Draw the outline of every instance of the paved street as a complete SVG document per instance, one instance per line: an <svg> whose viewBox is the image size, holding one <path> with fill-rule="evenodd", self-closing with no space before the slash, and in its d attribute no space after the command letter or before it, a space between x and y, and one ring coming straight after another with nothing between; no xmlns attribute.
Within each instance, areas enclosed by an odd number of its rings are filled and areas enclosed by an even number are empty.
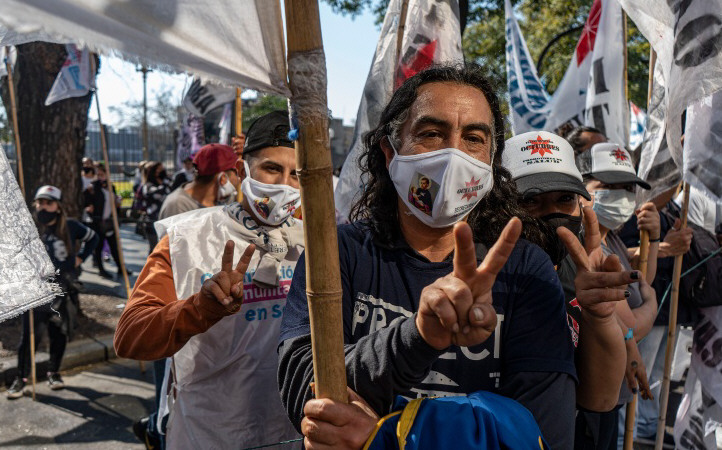
<svg viewBox="0 0 722 450"><path fill-rule="evenodd" d="M44 381L38 384L36 403L28 396L12 401L0 397L0 447L7 448L90 449L139 449L144 448L136 439L132 431L133 422L147 414L153 405L154 392L150 367L142 375L137 362L117 359L109 362L70 372L64 375L66 389L52 392Z"/></svg>

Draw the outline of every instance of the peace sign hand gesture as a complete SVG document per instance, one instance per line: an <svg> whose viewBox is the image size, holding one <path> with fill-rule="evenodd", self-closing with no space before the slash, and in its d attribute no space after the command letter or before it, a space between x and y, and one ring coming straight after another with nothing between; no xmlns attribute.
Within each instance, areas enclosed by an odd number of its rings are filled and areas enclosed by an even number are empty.
<svg viewBox="0 0 722 450"><path fill-rule="evenodd" d="M201 288L200 295L207 299L217 301L226 308L229 312L234 313L240 310L243 302L243 280L252 256L255 250L255 245L251 244L246 248L234 270L233 266L234 244L233 240L227 240L222 257L222 266L220 271L204 282Z"/></svg>
<svg viewBox="0 0 722 450"><path fill-rule="evenodd" d="M438 350L443 350L452 344L460 346L473 346L484 342L494 331L497 321L496 313L493 308L491 290L497 275L508 259L521 233L521 221L517 218L512 218L506 226L495 244L489 251L481 265L477 266L476 253L471 230L466 222L456 223L453 231L455 240L454 269L449 275L438 279L421 292L419 311L416 318L416 326L423 339L430 345Z"/></svg>
<svg viewBox="0 0 722 450"><path fill-rule="evenodd" d="M566 228L561 227L557 228L557 234L565 245L577 268L577 274L574 280L577 298L583 312L600 319L610 317L614 312L617 302L625 299L628 294L626 284L637 282L640 277L639 271L623 271L619 258L615 255L604 256L601 247L601 238L598 222L595 214L591 207L584 207L583 212L583 218L585 234L583 248L576 236Z"/></svg>

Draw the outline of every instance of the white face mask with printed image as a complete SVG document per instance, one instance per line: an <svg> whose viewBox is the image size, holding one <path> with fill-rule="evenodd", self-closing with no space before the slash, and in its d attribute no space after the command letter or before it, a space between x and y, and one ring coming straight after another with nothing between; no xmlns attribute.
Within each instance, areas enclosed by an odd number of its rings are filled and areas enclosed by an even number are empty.
<svg viewBox="0 0 722 450"><path fill-rule="evenodd" d="M274 184L266 184L251 178L250 171L248 164L244 161L246 176L241 184L241 190L244 196L248 201L252 213L256 219L263 223L274 226L279 225L291 216L300 205L300 191L288 185Z"/></svg>
<svg viewBox="0 0 722 450"><path fill-rule="evenodd" d="M391 143L395 154L389 166L389 175L394 184L398 194L414 216L429 227L442 228L451 226L468 215L493 187L493 172L490 166L455 148L449 148L413 155L399 155Z"/></svg>

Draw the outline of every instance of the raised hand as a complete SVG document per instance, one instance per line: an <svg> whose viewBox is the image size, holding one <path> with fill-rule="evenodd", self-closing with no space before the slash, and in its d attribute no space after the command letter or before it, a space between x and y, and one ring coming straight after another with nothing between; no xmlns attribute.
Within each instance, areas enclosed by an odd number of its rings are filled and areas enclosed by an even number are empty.
<svg viewBox="0 0 722 450"><path fill-rule="evenodd" d="M477 266L476 253L470 226L464 222L456 224L454 228L455 248L453 272L437 280L422 291L416 325L423 339L430 345L439 350L443 350L452 344L460 346L473 346L484 342L494 331L497 321L497 317L492 305L491 290L497 275L508 259L521 233L521 221L517 218L512 218L506 226L495 244L489 251L481 265Z"/></svg>
<svg viewBox="0 0 722 450"><path fill-rule="evenodd" d="M235 268L233 268L234 242L230 240L226 242L222 258L222 266L220 271L204 282L201 288L200 295L206 298L217 301L229 311L234 313L240 310L243 300L243 279L255 249L255 245L251 244L245 250Z"/></svg>
<svg viewBox="0 0 722 450"><path fill-rule="evenodd" d="M577 274L575 278L575 286L577 299L583 311L599 318L607 318L613 314L618 301L625 300L626 285L638 281L641 275L638 271L624 271L619 260L616 255L604 256L601 247L601 237L596 216L591 207L584 207L583 212L583 219L585 234L583 247L572 232L562 227L557 228L557 234L565 245L577 268Z"/></svg>
<svg viewBox="0 0 722 450"><path fill-rule="evenodd" d="M668 231L660 248L660 257L667 257L681 255L689 251L691 245L693 234L692 229L688 227L682 228L680 219L676 219L673 228Z"/></svg>

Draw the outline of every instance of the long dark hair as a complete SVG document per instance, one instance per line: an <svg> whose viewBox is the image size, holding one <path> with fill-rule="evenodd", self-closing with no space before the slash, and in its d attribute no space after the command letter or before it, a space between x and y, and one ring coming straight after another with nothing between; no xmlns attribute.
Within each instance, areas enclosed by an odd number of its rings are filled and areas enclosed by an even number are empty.
<svg viewBox="0 0 722 450"><path fill-rule="evenodd" d="M475 87L483 93L491 109L493 133L491 147L494 187L472 211L467 220L473 231L475 241L480 242L487 246L493 245L508 221L515 216L521 218L523 225L522 237L540 246L550 254L557 252L558 241L556 235L524 211L517 203L518 194L510 173L501 166L501 157L504 149L505 125L495 87L478 64L433 66L411 77L396 91L382 113L378 126L364 136L365 149L359 159L362 174L367 180L364 192L351 210L351 219L360 222L370 230L378 241L390 247L400 236L400 231L396 190L387 170L385 156L381 148L383 138L397 139L401 128L406 121L411 107L417 97L418 88L425 84L435 82L452 82Z"/></svg>

